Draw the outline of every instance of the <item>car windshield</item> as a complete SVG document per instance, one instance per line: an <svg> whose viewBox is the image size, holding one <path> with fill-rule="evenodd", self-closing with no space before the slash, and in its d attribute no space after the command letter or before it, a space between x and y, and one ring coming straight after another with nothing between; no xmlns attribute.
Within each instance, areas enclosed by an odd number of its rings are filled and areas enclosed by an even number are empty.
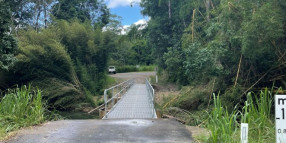
<svg viewBox="0 0 286 143"><path fill-rule="evenodd" d="M114 69L116 67L109 67L109 69Z"/></svg>

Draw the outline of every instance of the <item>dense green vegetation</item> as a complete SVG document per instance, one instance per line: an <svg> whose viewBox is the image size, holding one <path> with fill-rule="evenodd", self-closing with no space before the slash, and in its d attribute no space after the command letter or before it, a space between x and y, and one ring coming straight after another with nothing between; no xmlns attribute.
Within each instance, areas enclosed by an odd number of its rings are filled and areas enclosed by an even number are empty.
<svg viewBox="0 0 286 143"><path fill-rule="evenodd" d="M75 0L71 1L53 0L17 0L13 1L7 0L0 0L0 88L1 94L0 99L1 103L0 108L0 128L1 136L5 136L5 133L9 132L18 128L41 123L46 119L50 119L50 112L44 112L43 102L48 110L73 111L80 111L86 108L94 107L97 103L94 97L102 94L102 90L109 84L116 82L112 78L107 78L106 71L109 58L109 54L115 46L116 40L114 37L115 33L109 30L102 30L111 20L109 10L102 0ZM31 87L19 89L16 87L31 84Z"/></svg>
<svg viewBox="0 0 286 143"><path fill-rule="evenodd" d="M209 116L207 123L206 123L211 132L211 136L209 141L214 142L240 142L240 134L239 123L249 123L249 142L273 142L275 139L275 130L274 128L275 124L273 121L273 116L271 115L272 105L273 103L272 92L267 89L263 90L257 95L252 93L248 93L247 98L245 104L242 108L241 112L237 107L229 113L226 108L222 106L222 101L219 96L214 96L214 107Z"/></svg>
<svg viewBox="0 0 286 143"><path fill-rule="evenodd" d="M33 125L41 123L45 120L44 113L45 109L44 105L42 101L42 92L39 90L33 91L29 85L29 87L23 86L24 87L13 89L15 90L9 90L1 100L0 105L0 141L4 136L5 138L6 133L12 131L21 127L24 127Z"/></svg>
<svg viewBox="0 0 286 143"><path fill-rule="evenodd" d="M139 65L150 65L154 64L154 56L152 56L152 49L149 48L147 44L147 30L146 25L132 25L127 29L128 33L124 35L117 36L115 43L115 48L111 50L110 57L110 64L113 65L118 66Z"/></svg>
<svg viewBox="0 0 286 143"><path fill-rule="evenodd" d="M95 94L99 94L100 91L105 84L105 70L107 62L107 51L109 40L108 34L104 34L99 30L94 30L87 23L71 22L60 20L55 22L55 24L43 30L39 33L33 30L27 30L19 31L18 35L19 41L19 48L16 58L17 56L18 61L14 67L7 72L2 72L5 77L2 81L2 85L9 87L18 84L32 83L42 89L44 93L44 98L56 108L64 110L69 108L74 109L76 105L73 102L85 102L87 94L85 91Z"/></svg>
<svg viewBox="0 0 286 143"><path fill-rule="evenodd" d="M46 1L1 1L1 24L1 39L3 39L1 43L1 53L0 88L3 90L15 87L15 85L23 85L29 83L43 90L43 98L48 102L49 108L54 108L60 110L72 110L94 105L93 96L101 94L103 87L107 84L105 74L107 66L108 54L114 45L111 36L112 34L108 31L103 32L102 27L108 23L109 11L103 2L90 0L66 2L54 0ZM31 11L37 14L38 15L31 15ZM100 15L95 18L95 14ZM19 40L17 44L15 39Z"/></svg>
<svg viewBox="0 0 286 143"><path fill-rule="evenodd" d="M116 70L118 73L131 72L140 72L153 71L155 70L155 66L151 65L147 66L143 66L137 65L139 66L131 65L127 65L123 66L118 66L116 69Z"/></svg>
<svg viewBox="0 0 286 143"><path fill-rule="evenodd" d="M286 41L285 35L286 31L285 26L286 17L285 6L285 1L274 1L256 0L252 1L244 0L239 1L231 0L225 0L221 1L217 0L200 0L190 1L184 0L180 1L166 0L155 1L149 0L143 0L141 4L143 8L142 13L151 17L147 29L147 45L153 49L159 67L167 72L169 81L178 83L180 85L210 85L213 92L221 93L221 98L230 103L234 103L243 102L247 92L253 89L259 89L266 86L271 87L275 81L275 87L285 87L285 77L283 71L285 67L284 57Z"/></svg>
<svg viewBox="0 0 286 143"><path fill-rule="evenodd" d="M246 88L251 86L258 81L257 87L272 85L272 81L276 81L277 86L284 86L282 70L284 66L285 40L285 1L274 1L256 0L252 1L242 0L238 1L232 0L206 0L202 1L198 0L191 1L183 0L179 1L169 0L151 1L153 0L143 0L141 4L143 8L143 14L150 16L151 18L148 24L147 46L153 48L155 52L159 66L167 71L169 75L169 80L183 85L192 84L202 84L207 83L213 79L216 79L216 85L221 85L215 89L224 90L229 89L229 86L238 87Z"/></svg>
<svg viewBox="0 0 286 143"><path fill-rule="evenodd" d="M7 33L9 30L10 20L9 20L11 12L6 8L7 4L2 1L0 1L0 24L1 22L0 29L0 69L7 69L12 66L15 61L14 53L15 53L17 47L16 42L16 41L12 36Z"/></svg>
<svg viewBox="0 0 286 143"><path fill-rule="evenodd" d="M112 65L117 67L117 72L154 71L155 64L159 67L159 78L175 84L185 92L164 99L163 112L171 113L173 110L183 116L187 115L187 124L200 125L209 128L212 133L208 141L213 142L235 142L239 140L239 123L244 122L250 123L250 142L268 142L273 140L273 122L272 99L273 93L263 89L267 87L276 90L280 87L286 88L285 76L286 54L286 0L280 0L171 0L142 0L140 4L142 8L142 14L151 17L147 25L131 25L127 30L127 34L122 35L120 17L111 15L103 0L0 0L0 88L3 93L0 104L0 134L25 126L41 123L44 119L43 106L42 102L47 103L47 109L66 110L66 111L79 110L97 105L103 101L94 101L94 96L102 95L102 91L108 84L112 84L114 80L107 77L107 66ZM20 88L16 87L31 84L29 88ZM41 91L31 92L37 89L41 89ZM140 64L140 68L135 67Z"/></svg>
<svg viewBox="0 0 286 143"><path fill-rule="evenodd" d="M274 140L274 116L272 98L275 93L266 91L260 94L259 91L263 91L265 87L271 88L273 87L276 91L279 87L286 88L284 71L285 69L286 37L286 4L285 0L275 0L271 1L263 0L191 0L182 0L178 1L172 0L142 0L141 5L143 8L142 13L150 17L146 31L147 46L151 48L157 64L158 63L161 83L166 76L168 81L175 83L178 87L182 89L180 95L175 95L165 98L161 108L163 112L184 119L188 124L204 126L211 129L212 135L208 142L239 142L239 123L245 122L250 124L250 142L270 142ZM246 116L247 120L241 120ZM251 90L255 93L250 94Z"/></svg>

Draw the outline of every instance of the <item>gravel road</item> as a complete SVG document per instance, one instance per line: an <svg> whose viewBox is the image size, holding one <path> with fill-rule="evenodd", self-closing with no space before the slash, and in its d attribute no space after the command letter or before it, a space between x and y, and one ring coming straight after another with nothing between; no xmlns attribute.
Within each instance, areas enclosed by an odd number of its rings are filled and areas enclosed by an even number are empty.
<svg viewBox="0 0 286 143"><path fill-rule="evenodd" d="M139 83L144 83L145 79L145 78L149 78L151 76L155 76L155 72L131 72L127 73L124 73L110 74L111 77L117 78L122 80L135 79L136 82Z"/></svg>

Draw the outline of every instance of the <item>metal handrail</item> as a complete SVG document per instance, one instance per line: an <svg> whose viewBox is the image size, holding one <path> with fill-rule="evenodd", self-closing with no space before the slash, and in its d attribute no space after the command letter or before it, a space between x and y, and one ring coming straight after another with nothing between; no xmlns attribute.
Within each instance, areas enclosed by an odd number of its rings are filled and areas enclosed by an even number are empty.
<svg viewBox="0 0 286 143"><path fill-rule="evenodd" d="M124 95L127 91L134 83L135 82L134 79L129 79L131 80L128 80L117 85L110 88L104 90L104 103L105 101L104 106L105 104L104 117L102 118L106 118L107 114L108 106L107 104L111 101L112 101L112 104L110 108L113 109L114 103L115 102L114 99L119 96L122 95ZM112 96L109 100L108 98L108 96L107 92L109 91L112 90ZM114 93L114 89L117 89L117 93Z"/></svg>
<svg viewBox="0 0 286 143"><path fill-rule="evenodd" d="M150 98L149 97L150 101L150 106L151 106L153 110L152 111L153 118L157 118L157 116L154 106L154 99L155 95L154 97L155 93L154 90L152 86L146 77L145 81L146 87L148 91L148 94Z"/></svg>
<svg viewBox="0 0 286 143"><path fill-rule="evenodd" d="M124 91L127 92L127 91L134 83L134 79L129 79L131 80L128 80L114 86L104 90L104 104L103 104L92 110L87 113L91 113L103 107L105 108L104 115L106 115L107 111L107 106L108 106L107 104L111 101L112 101L112 105L111 109L114 105L114 101L115 103L114 98L115 98L123 94L125 94ZM108 91L109 91L112 90L112 94L111 98L108 99ZM114 93L114 89L118 90L116 91L115 92L117 93Z"/></svg>

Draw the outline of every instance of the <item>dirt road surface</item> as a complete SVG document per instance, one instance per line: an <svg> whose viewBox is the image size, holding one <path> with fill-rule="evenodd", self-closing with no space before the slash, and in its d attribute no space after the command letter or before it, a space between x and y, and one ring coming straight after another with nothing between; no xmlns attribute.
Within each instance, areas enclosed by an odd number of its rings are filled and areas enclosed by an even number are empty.
<svg viewBox="0 0 286 143"><path fill-rule="evenodd" d="M128 73L124 73L110 74L111 77L117 78L122 80L123 81L130 79L135 79L136 83L144 83L145 79L145 78L149 78L151 76L155 76L155 72L130 72Z"/></svg>

